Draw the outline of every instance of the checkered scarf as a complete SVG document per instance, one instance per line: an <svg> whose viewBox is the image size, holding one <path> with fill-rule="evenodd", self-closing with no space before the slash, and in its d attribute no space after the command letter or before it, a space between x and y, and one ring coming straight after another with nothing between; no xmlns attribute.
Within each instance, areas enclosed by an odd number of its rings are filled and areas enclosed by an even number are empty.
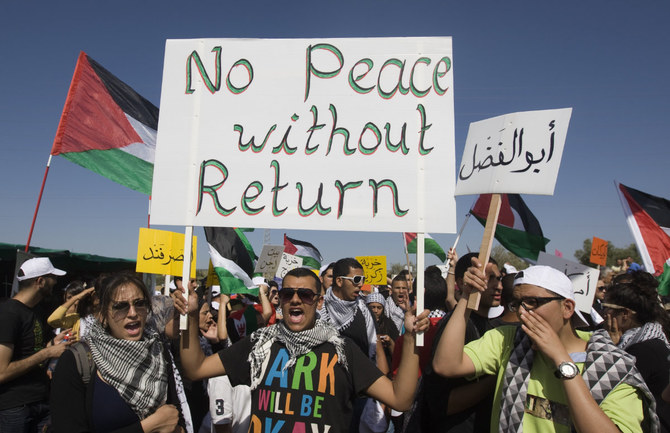
<svg viewBox="0 0 670 433"><path fill-rule="evenodd" d="M348 367L344 347L344 341L335 328L331 325L321 320L316 320L314 327L300 332L294 332L288 329L285 324L281 321L274 325L258 329L251 334L251 339L253 346L248 358L250 364L251 390L255 390L262 380L262 373L266 368L270 358L271 345L276 341L284 344L289 353L289 360L283 367L283 371L295 365L297 358L311 351L315 347L326 342L332 343L336 350L339 363L348 371Z"/></svg>
<svg viewBox="0 0 670 433"><path fill-rule="evenodd" d="M399 332L402 332L402 325L403 327L405 313L403 309L396 304L391 295L386 299L384 311L387 317L389 317L394 323L398 329Z"/></svg>
<svg viewBox="0 0 670 433"><path fill-rule="evenodd" d="M339 298L333 293L332 288L329 288L324 298L324 310L325 314L321 315L321 319L331 324L340 332L347 329L353 322L356 312L360 311L363 316L365 321L367 338L369 346L368 349L368 357L374 360L376 356L376 330L372 316L362 297L359 296L356 300L350 301L346 301Z"/></svg>
<svg viewBox="0 0 670 433"><path fill-rule="evenodd" d="M655 401L653 397L635 366L635 358L615 346L609 338L606 330L598 330L592 334L586 349L586 359L582 376L596 403L600 405L612 389L622 382L626 383L638 389L644 395L645 403L648 412L644 422L648 424L643 430L649 432L659 432L659 423L656 413ZM505 370L502 385L503 393L498 432L503 433L519 433L523 431L523 418L529 378L532 367L534 352L531 348L532 342L520 327L516 333L514 340L514 348Z"/></svg>
<svg viewBox="0 0 670 433"><path fill-rule="evenodd" d="M646 322L643 326L630 329L623 333L620 341L617 346L622 349L625 349L634 344L643 342L652 339L658 339L664 342L666 346L670 350L670 344L664 332L661 324L657 322Z"/></svg>
<svg viewBox="0 0 670 433"><path fill-rule="evenodd" d="M116 389L123 399L141 419L145 418L166 402L168 387L168 366L164 354L164 346L159 334L154 330L148 327L144 328L144 339L137 341L133 341L116 338L109 334L98 321L93 321L85 340L89 346L97 369L104 380Z"/></svg>

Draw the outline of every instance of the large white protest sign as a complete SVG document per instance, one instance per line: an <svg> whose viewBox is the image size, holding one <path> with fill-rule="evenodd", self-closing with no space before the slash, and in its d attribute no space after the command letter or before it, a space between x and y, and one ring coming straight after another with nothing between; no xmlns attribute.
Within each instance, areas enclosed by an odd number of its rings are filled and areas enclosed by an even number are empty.
<svg viewBox="0 0 670 433"><path fill-rule="evenodd" d="M456 187L456 195L491 193L517 193L553 195L572 110L571 108L513 113L471 123L470 125L461 163L458 169L458 179Z"/></svg>
<svg viewBox="0 0 670 433"><path fill-rule="evenodd" d="M590 313L594 297L599 276L599 270L549 254L540 251L538 258L537 264L550 266L562 272L569 277L573 284L577 309L586 313Z"/></svg>
<svg viewBox="0 0 670 433"><path fill-rule="evenodd" d="M455 172L452 45L449 37L429 38L295 39L285 40L224 39L168 40L166 45L157 146L154 170L151 214L152 224L376 231L455 232L456 220L454 189Z"/></svg>

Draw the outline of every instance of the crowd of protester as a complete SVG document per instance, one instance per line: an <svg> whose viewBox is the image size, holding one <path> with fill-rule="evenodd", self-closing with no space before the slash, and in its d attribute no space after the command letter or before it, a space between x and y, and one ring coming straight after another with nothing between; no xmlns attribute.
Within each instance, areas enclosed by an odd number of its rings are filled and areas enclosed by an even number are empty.
<svg viewBox="0 0 670 433"><path fill-rule="evenodd" d="M590 314L577 310L573 285L565 274L547 266L532 266L518 271L507 264L479 263L476 252L459 257L450 249L446 271L434 266L424 269L424 311L416 311L416 281L408 271L388 276L388 285L366 286L363 268L354 258L343 258L316 271L304 268L291 269L282 280L260 284L258 294L230 294L219 285L207 286L206 281L173 279L169 295L151 289L137 274L115 273L80 280L53 266L48 258L32 258L23 263L18 273L19 291L11 298L0 301L0 432L264 432L583 432L670 432L670 319L657 292L657 278L624 261L613 268L602 268ZM62 290L62 305L45 312L44 301L55 297L60 278L69 282ZM468 308L468 299L476 294L481 298L476 309ZM417 346L417 334L423 335L423 345ZM179 330L185 314L188 327Z"/></svg>

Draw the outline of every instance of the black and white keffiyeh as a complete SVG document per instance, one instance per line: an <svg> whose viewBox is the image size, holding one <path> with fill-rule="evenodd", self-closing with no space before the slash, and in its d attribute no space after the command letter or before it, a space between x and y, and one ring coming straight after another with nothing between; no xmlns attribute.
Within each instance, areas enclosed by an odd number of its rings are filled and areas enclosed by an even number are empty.
<svg viewBox="0 0 670 433"><path fill-rule="evenodd" d="M288 329L285 324L281 321L274 325L258 329L251 334L251 339L253 346L248 358L250 365L251 390L255 389L260 383L262 379L262 373L265 369L270 359L271 346L275 342L280 342L284 344L289 354L289 360L283 367L283 371L295 365L297 358L311 351L314 347L327 342L332 344L336 350L338 363L342 364L344 368L348 370L347 362L344 347L344 341L335 328L328 323L317 319L313 328L298 332L294 332Z"/></svg>
<svg viewBox="0 0 670 433"><path fill-rule="evenodd" d="M386 300L384 307L384 311L385 315L391 319L398 329L398 332L401 333L404 321L404 317L405 313L403 309L396 304L391 295Z"/></svg>
<svg viewBox="0 0 670 433"><path fill-rule="evenodd" d="M141 419L145 418L166 402L168 386L168 366L163 351L163 343L158 333L153 329L145 327L143 340L133 341L115 338L108 333L98 321L93 321L91 325L88 334L85 339L91 350L93 360L99 373L106 382L117 390L123 399Z"/></svg>
<svg viewBox="0 0 670 433"><path fill-rule="evenodd" d="M321 319L332 324L335 328L341 332L349 327L352 323L357 312L360 311L363 316L365 321L367 338L369 344L368 351L368 357L372 359L376 358L376 330L373 318L362 297L358 297L355 301L346 301L339 298L334 294L331 287L328 289L324 298L324 313L326 314L321 315Z"/></svg>
<svg viewBox="0 0 670 433"><path fill-rule="evenodd" d="M622 349L625 349L634 344L653 339L658 339L663 341L668 349L670 349L670 344L664 332L661 324L657 322L646 322L643 326L630 329L623 333L617 346Z"/></svg>
<svg viewBox="0 0 670 433"><path fill-rule="evenodd" d="M592 334L586 349L586 359L582 376L595 401L599 406L609 393L613 389L620 383L626 383L638 389L643 396L646 410L645 419L646 426L642 431L653 432L659 432L659 422L656 412L655 400L635 366L635 358L618 348L613 344L605 330L598 330ZM523 431L523 418L534 354L531 339L518 327L514 340L514 348L505 369L502 385L502 398L498 432L503 433L519 433Z"/></svg>

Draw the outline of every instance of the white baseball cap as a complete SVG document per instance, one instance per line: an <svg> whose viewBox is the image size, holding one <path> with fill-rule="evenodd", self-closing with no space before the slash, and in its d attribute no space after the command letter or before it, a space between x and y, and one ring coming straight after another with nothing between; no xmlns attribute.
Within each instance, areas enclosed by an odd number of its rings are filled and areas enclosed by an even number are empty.
<svg viewBox="0 0 670 433"><path fill-rule="evenodd" d="M54 267L48 258L44 257L35 257L37 258L32 258L26 261L21 265L20 270L24 274L17 276L17 280L21 281L46 275L51 275L62 276L66 274L66 272Z"/></svg>
<svg viewBox="0 0 670 433"><path fill-rule="evenodd" d="M514 286L525 284L535 285L541 287L567 299L575 301L574 288L571 280L563 273L549 266L536 265L515 273ZM578 327L588 326L588 322L584 318L580 312L575 307L575 314L573 314L573 324Z"/></svg>

